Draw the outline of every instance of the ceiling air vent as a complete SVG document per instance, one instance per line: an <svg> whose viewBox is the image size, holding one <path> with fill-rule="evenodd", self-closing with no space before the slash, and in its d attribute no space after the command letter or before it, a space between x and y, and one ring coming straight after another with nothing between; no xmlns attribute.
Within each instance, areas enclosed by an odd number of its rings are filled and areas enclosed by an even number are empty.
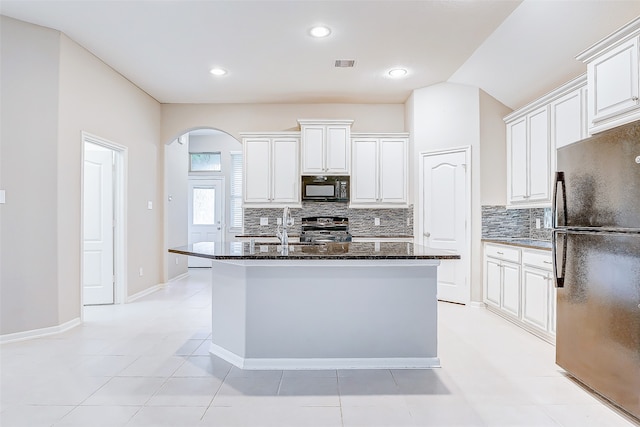
<svg viewBox="0 0 640 427"><path fill-rule="evenodd" d="M335 63L335 67L341 68L345 68L354 67L355 61L356 60L346 60L342 59L344 60L336 60Z"/></svg>

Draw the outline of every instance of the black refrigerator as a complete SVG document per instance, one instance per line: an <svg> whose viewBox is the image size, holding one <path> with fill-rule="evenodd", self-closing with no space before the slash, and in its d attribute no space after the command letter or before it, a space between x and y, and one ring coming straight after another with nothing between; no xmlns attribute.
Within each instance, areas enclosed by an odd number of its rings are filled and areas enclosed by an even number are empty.
<svg viewBox="0 0 640 427"><path fill-rule="evenodd" d="M576 379L636 417L640 419L640 121L606 131L558 150L553 209L553 248L555 280L557 289L556 363Z"/></svg>

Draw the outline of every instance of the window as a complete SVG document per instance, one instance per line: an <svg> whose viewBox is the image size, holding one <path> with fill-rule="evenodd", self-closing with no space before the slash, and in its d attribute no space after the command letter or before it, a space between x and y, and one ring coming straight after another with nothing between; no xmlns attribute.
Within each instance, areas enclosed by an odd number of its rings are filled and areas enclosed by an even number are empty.
<svg viewBox="0 0 640 427"><path fill-rule="evenodd" d="M204 152L202 153L190 153L190 172L221 172L221 152Z"/></svg>
<svg viewBox="0 0 640 427"><path fill-rule="evenodd" d="M242 181L243 169L243 160L241 152L231 152L231 168L230 199L230 228L233 229L240 230L243 228L242 191L243 185Z"/></svg>
<svg viewBox="0 0 640 427"><path fill-rule="evenodd" d="M193 216L192 220L194 225L215 225L215 188L203 187L195 187L193 190L193 208L192 206Z"/></svg>

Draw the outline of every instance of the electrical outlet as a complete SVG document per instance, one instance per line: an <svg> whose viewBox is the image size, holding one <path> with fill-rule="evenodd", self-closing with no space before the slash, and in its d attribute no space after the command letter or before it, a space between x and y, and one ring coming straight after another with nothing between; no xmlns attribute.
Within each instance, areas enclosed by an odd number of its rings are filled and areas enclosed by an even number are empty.
<svg viewBox="0 0 640 427"><path fill-rule="evenodd" d="M535 222L536 228L536 229L540 229L541 227L541 222L540 218L536 218Z"/></svg>
<svg viewBox="0 0 640 427"><path fill-rule="evenodd" d="M277 220L277 225L282 225L282 218L278 217Z"/></svg>
<svg viewBox="0 0 640 427"><path fill-rule="evenodd" d="M175 264L178 265L179 263L179 259L177 256L175 259Z"/></svg>
<svg viewBox="0 0 640 427"><path fill-rule="evenodd" d="M269 221L267 217L261 217L260 220L260 225L263 226L268 225L269 223Z"/></svg>
<svg viewBox="0 0 640 427"><path fill-rule="evenodd" d="M5 204L5 190L0 190L0 204Z"/></svg>
<svg viewBox="0 0 640 427"><path fill-rule="evenodd" d="M376 226L380 226L380 218L374 218L374 225Z"/></svg>
<svg viewBox="0 0 640 427"><path fill-rule="evenodd" d="M153 205L152 201L148 201L147 208L148 210L152 210L153 209Z"/></svg>
<svg viewBox="0 0 640 427"><path fill-rule="evenodd" d="M144 273L143 270L143 269L141 266L139 269L139 276L142 277Z"/></svg>

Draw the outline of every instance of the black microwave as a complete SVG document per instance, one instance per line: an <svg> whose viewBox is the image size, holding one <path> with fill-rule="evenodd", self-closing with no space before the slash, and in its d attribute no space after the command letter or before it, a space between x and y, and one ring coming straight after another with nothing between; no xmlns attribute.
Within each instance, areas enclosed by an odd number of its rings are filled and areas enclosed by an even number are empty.
<svg viewBox="0 0 640 427"><path fill-rule="evenodd" d="M309 201L342 202L349 202L350 180L350 176L308 176L302 176L302 201Z"/></svg>

